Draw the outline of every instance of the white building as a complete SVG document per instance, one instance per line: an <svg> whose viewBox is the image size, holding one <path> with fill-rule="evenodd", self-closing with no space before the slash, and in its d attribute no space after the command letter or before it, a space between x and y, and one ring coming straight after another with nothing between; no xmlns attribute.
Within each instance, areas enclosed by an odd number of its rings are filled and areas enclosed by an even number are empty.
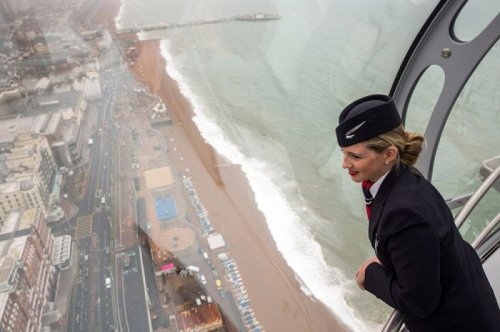
<svg viewBox="0 0 500 332"><path fill-rule="evenodd" d="M77 91L83 91L83 97L88 100L96 99L101 97L102 93L100 85L100 81L99 74L95 71L88 71L85 75L77 79L73 83L73 89Z"/></svg>
<svg viewBox="0 0 500 332"><path fill-rule="evenodd" d="M53 248L52 249L52 257L51 259L52 263L59 271L64 270L69 268L71 264L72 238L70 235L64 235L59 237L54 238Z"/></svg>

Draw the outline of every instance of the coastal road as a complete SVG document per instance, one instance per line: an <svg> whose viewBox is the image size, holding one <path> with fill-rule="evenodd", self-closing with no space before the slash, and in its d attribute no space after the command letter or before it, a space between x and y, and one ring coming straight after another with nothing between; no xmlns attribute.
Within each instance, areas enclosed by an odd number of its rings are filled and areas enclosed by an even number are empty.
<svg viewBox="0 0 500 332"><path fill-rule="evenodd" d="M112 123L110 114L113 107L116 82L116 78L110 77L109 81L104 81L104 99L102 103L103 108L97 115L95 131L91 134L95 142L89 147L90 155L86 191L82 200L78 203L79 213L77 217L69 223L75 231L75 238L78 244L79 254L79 271L70 297L71 301L66 324L68 330L75 331L114 331L119 325L116 298L113 291L114 281L114 239L111 208L114 197L112 191L114 174L112 170L113 162L112 158L116 135L114 129L108 130ZM106 286L106 277L111 280L110 286Z"/></svg>
<svg viewBox="0 0 500 332"><path fill-rule="evenodd" d="M94 125L91 132L81 133L93 138L93 144L84 146L89 152L86 184L84 196L77 203L79 214L73 219L52 227L53 231L62 235L71 231L78 246L78 259L77 274L69 297L66 324L66 331L152 331L147 299L145 277L147 271L153 271L152 267L143 268L143 258L147 256L139 246L134 227L124 221L124 216L130 221L134 218L135 208L135 198L133 194L131 164L129 150L126 145L121 153L119 142L126 141L130 142L129 133L121 133L122 127L127 127L128 123L118 125L112 114L121 88L125 88L122 94L127 95L126 85L118 86L118 82L125 82L129 77L124 78L119 70L103 69L100 74L103 97L93 103L98 106ZM103 56L110 57L119 57L115 51ZM112 63L108 58L104 63ZM128 110L118 110L124 112Z"/></svg>

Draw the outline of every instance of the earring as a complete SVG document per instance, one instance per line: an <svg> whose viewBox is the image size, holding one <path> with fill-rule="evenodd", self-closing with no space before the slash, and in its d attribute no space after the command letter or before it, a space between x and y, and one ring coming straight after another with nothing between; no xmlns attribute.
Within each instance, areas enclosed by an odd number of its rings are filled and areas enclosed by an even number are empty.
<svg viewBox="0 0 500 332"><path fill-rule="evenodd" d="M388 163L388 161L385 161L386 166Z"/></svg>

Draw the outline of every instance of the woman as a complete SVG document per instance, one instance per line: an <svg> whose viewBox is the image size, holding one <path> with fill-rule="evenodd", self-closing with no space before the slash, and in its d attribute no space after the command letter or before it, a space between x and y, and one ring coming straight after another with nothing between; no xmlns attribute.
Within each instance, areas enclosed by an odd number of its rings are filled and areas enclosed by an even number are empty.
<svg viewBox="0 0 500 332"><path fill-rule="evenodd" d="M454 223L454 218L441 195L413 166L421 152L424 139L421 135L405 131L393 100L386 95L372 95L360 99L350 104L341 112L336 130L337 140L344 154L342 168L347 169L353 181L361 183L367 195L367 212L369 216L369 238L376 255L366 260L357 271L356 278L359 288L367 290L403 314L406 327L411 331L500 331L500 311L494 294L476 253L470 245L462 239Z"/></svg>

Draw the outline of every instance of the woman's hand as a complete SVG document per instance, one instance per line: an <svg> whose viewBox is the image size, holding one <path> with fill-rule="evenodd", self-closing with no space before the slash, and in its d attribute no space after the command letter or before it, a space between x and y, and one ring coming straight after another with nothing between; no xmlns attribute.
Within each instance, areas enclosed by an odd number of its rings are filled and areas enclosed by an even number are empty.
<svg viewBox="0 0 500 332"><path fill-rule="evenodd" d="M375 256L365 260L358 269L357 273L356 274L356 280L359 288L363 290L365 290L365 285L364 287L365 281L365 271L368 266L372 263L376 263L380 265L383 265L376 256Z"/></svg>

